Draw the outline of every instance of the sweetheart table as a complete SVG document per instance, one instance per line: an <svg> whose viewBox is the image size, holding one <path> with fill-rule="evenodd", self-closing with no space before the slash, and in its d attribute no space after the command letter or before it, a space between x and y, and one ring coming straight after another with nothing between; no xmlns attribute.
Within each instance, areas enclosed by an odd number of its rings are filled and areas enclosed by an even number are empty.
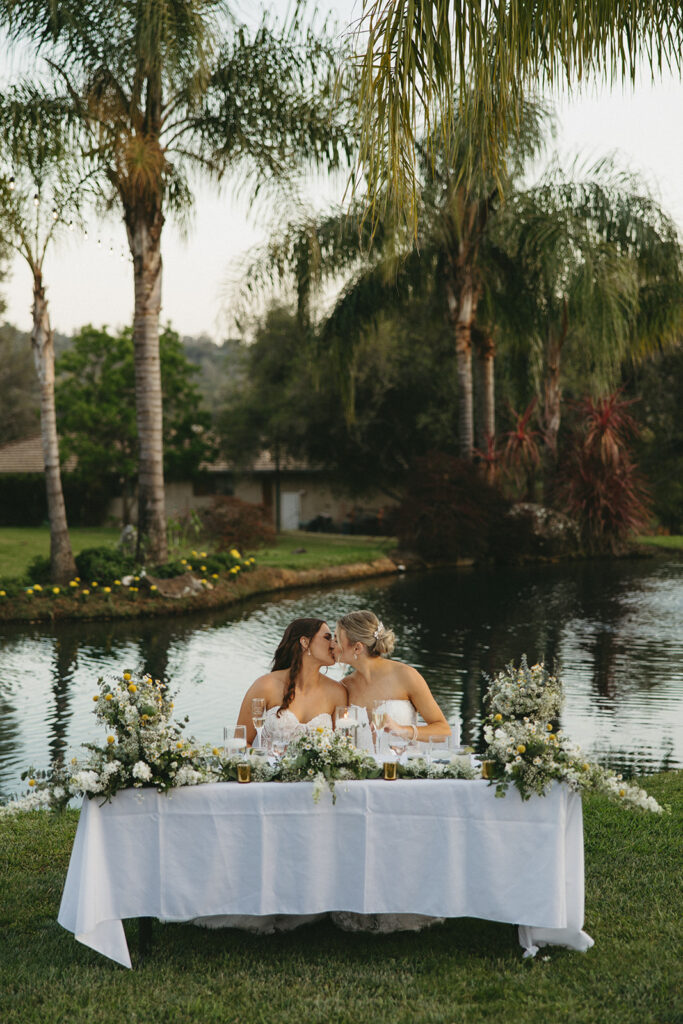
<svg viewBox="0 0 683 1024"><path fill-rule="evenodd" d="M582 931L584 907L583 825L581 797L555 782L546 796L523 801L512 786L501 800L485 780L367 780L336 783L336 804L326 791L316 805L310 783L217 783L177 789L164 796L151 789L128 789L104 804L95 797L84 801L57 920L84 944L127 967L132 967L122 920L149 917L175 923L215 915L312 915L336 910L367 914L418 914L439 917L472 917L515 924L526 955L533 955L541 945L558 944L585 951L594 941Z"/></svg>

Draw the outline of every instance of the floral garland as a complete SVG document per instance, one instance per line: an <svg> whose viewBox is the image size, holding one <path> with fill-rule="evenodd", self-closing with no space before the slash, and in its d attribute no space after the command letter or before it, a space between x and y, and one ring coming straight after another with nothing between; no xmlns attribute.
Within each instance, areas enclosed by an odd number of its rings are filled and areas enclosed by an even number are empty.
<svg viewBox="0 0 683 1024"><path fill-rule="evenodd" d="M201 783L235 781L244 756L226 755L222 749L198 743L184 733L187 717L180 723L173 718L174 701L165 684L148 676L136 680L127 671L113 684L99 678L99 693L93 696L94 714L108 732L104 744L85 744L86 755L46 772L24 772L21 778L28 779L29 793L0 807L0 816L37 808L64 809L75 796L101 797L106 802L122 789L152 787L159 792ZM490 710L484 728L489 775L500 797L512 782L525 800L533 793L544 795L554 780L567 783L574 791L599 791L626 806L661 813L662 807L643 790L597 764L588 763L553 722L561 711L563 700L562 683L541 665L528 666L523 656L519 670L511 664L490 683L487 698ZM249 759L253 781L312 782L315 801L326 788L335 800L335 781L377 778L383 771L373 756L354 747L350 738L320 727L290 743L283 757L276 761L254 756ZM397 765L398 778L478 778L480 773L460 758L444 762L430 762L418 756Z"/></svg>
<svg viewBox="0 0 683 1024"><path fill-rule="evenodd" d="M529 667L523 655L519 669L511 664L491 681L486 695L489 711L484 727L484 735L487 745L485 757L489 764L489 774L497 796L504 796L509 784L515 785L524 800L534 793L544 796L553 781L565 782L571 789L581 792L601 792L613 800L631 808L660 813L664 810L656 800L639 787L624 781L622 775L586 760L581 751L555 724L562 710L564 699L562 683L558 677L550 674L542 663Z"/></svg>

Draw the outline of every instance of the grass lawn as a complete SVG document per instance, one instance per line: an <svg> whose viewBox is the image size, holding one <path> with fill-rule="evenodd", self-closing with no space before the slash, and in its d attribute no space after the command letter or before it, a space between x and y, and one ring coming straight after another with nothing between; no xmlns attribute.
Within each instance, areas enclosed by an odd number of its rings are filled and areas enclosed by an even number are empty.
<svg viewBox="0 0 683 1024"><path fill-rule="evenodd" d="M54 820L39 812L0 822L0 1021L4 1024L308 1024L664 1024L683 1022L681 950L683 772L648 777L643 784L660 802L671 804L672 816L630 814L595 796L584 802L586 866L586 928L597 944L586 955L552 947L532 961L523 961L513 926L470 920L455 920L422 933L390 936L348 935L323 922L286 935L254 936L231 930L213 932L186 925L156 925L149 959L129 972L80 945L55 922L77 821L76 811ZM126 925L131 950L136 939L136 924Z"/></svg>
<svg viewBox="0 0 683 1024"><path fill-rule="evenodd" d="M371 561L381 557L397 543L389 538L311 533L293 531L280 534L275 546L256 550L258 565L289 569L304 569ZM49 531L43 527L0 527L0 580L23 575L35 555L49 556ZM73 551L75 555L85 548L116 545L121 532L116 528L71 528L70 534ZM176 553L178 557L189 555L193 544Z"/></svg>
<svg viewBox="0 0 683 1024"><path fill-rule="evenodd" d="M664 535L658 536L638 536L636 539L638 543L651 545L659 548L666 549L683 551L683 535L674 535L668 536Z"/></svg>
<svg viewBox="0 0 683 1024"><path fill-rule="evenodd" d="M0 527L0 579L22 576L30 563L37 555L49 557L50 549L49 530L45 527ZM120 536L120 530L116 528L80 528L76 527L69 530L73 553L77 554L86 547L115 546Z"/></svg>

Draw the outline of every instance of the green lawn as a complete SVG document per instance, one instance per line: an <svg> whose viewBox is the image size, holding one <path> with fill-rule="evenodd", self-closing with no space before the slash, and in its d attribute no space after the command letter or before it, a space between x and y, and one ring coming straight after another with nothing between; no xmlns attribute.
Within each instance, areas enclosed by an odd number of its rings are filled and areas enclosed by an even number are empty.
<svg viewBox="0 0 683 1024"><path fill-rule="evenodd" d="M0 527L0 579L22 576L30 563L37 556L49 556L50 545L49 530L44 527ZM115 546L120 536L120 530L116 528L76 528L69 529L73 552L77 554L85 548L101 546Z"/></svg>
<svg viewBox="0 0 683 1024"><path fill-rule="evenodd" d="M286 935L252 936L234 931L211 932L186 925L155 925L152 950L144 964L129 972L80 945L55 922L77 820L76 811L53 821L40 812L0 822L0 1020L5 1024L324 1024L642 1024L682 1024L681 1000L683 772L651 776L643 781L649 792L672 807L672 816L632 815L596 796L584 802L586 866L586 928L597 944L585 955L555 948L543 951L535 961L523 961L513 926L459 919L422 933L390 936L346 935L325 922ZM136 940L136 924L126 925L131 950Z"/></svg>
<svg viewBox="0 0 683 1024"><path fill-rule="evenodd" d="M294 531L281 534L275 546L256 550L258 565L292 569L303 569L370 561L381 557L397 542L387 538L309 533ZM35 555L49 556L49 531L43 527L37 528L1 527L0 532L0 579L22 576ZM87 547L116 546L121 532L115 528L71 528L70 535L74 555ZM190 554L192 544L187 549L179 552L178 556Z"/></svg>
<svg viewBox="0 0 683 1024"><path fill-rule="evenodd" d="M641 536L637 537L637 543L646 544L665 549L678 550L683 550L683 536L679 535L663 536L665 535L659 535L655 536Z"/></svg>

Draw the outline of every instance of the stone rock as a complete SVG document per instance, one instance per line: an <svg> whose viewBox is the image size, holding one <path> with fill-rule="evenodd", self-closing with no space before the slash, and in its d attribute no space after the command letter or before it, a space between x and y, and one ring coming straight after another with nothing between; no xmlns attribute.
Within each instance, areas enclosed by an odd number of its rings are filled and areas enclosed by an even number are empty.
<svg viewBox="0 0 683 1024"><path fill-rule="evenodd" d="M508 556L511 560L542 558L554 559L578 557L581 553L581 538L579 526L574 520L557 510L533 503L516 503L507 514L509 532L505 539L508 549Z"/></svg>
<svg viewBox="0 0 683 1024"><path fill-rule="evenodd" d="M147 574L145 583L156 586L159 596L178 599L193 596L214 588L208 582L203 584L191 573L187 572L179 576L168 578L157 578Z"/></svg>

